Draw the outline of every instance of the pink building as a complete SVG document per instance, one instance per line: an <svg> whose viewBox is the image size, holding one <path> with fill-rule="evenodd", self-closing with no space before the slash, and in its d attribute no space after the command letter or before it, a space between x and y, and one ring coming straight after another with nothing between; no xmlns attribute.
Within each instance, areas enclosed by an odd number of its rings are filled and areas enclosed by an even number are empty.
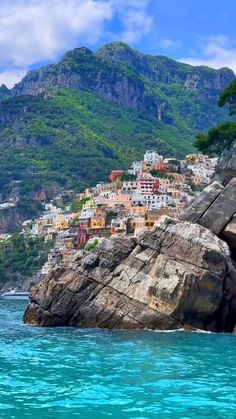
<svg viewBox="0 0 236 419"><path fill-rule="evenodd" d="M138 189L139 193L144 194L154 194L158 191L160 187L160 183L159 179L147 176L143 176L143 173L142 175L138 181Z"/></svg>

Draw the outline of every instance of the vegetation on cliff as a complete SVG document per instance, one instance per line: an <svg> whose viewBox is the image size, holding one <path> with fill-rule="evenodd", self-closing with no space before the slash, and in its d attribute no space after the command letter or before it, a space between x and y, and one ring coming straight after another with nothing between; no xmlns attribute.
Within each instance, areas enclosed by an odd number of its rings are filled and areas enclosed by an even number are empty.
<svg viewBox="0 0 236 419"><path fill-rule="evenodd" d="M205 134L202 133L197 135L195 144L199 150L205 153L218 154L222 152L226 147L230 146L233 141L236 140L236 122L232 121L228 122L221 124L216 127L212 128ZM229 111L229 115L233 117L236 113L236 80L233 80L227 88L220 94L218 102L219 107L222 107L228 105Z"/></svg>
<svg viewBox="0 0 236 419"><path fill-rule="evenodd" d="M10 98L10 90L5 86L7 85L2 84L0 87L0 101L7 99L9 96Z"/></svg>
<svg viewBox="0 0 236 419"><path fill-rule="evenodd" d="M47 260L47 255L52 245L51 241L46 243L42 240L31 238L26 238L21 234L14 234L12 237L5 241L0 243L0 288L6 281L14 279L17 286L17 278L22 277L26 278L37 272Z"/></svg>
<svg viewBox="0 0 236 419"><path fill-rule="evenodd" d="M39 194L46 189L67 188L82 189L106 178L111 169L126 167L132 160L140 158L146 148L155 148L162 154L173 154L178 157L194 150L193 141L197 131L207 129L223 120L226 111L217 107L217 95L235 77L230 69L215 70L204 67L194 67L159 56L154 57L142 54L123 43L112 43L93 53L85 48L78 48L65 54L60 63L29 72L25 78L10 91L4 85L0 90L0 189L3 199L9 195L12 189L12 183L19 181L20 196L24 199L34 199L34 193Z"/></svg>
<svg viewBox="0 0 236 419"><path fill-rule="evenodd" d="M227 105L229 106L229 114L232 115L236 114L236 80L233 80L227 88L220 94L219 98L218 103L220 107Z"/></svg>
<svg viewBox="0 0 236 419"><path fill-rule="evenodd" d="M53 91L50 100L43 97L24 96L6 100L0 104L0 142L1 146L0 161L1 192L6 195L10 190L12 181L20 180L20 190L22 196L28 196L33 192L37 192L54 182L63 187L81 189L89 185L93 185L100 180L104 180L112 169L126 167L131 161L141 157L145 149L155 147L162 153L168 153L180 154L191 150L191 132L187 129L184 134L175 127L171 127L159 121L153 116L147 114L137 113L130 110L108 102L89 92L81 92L61 89ZM170 138L168 145L162 138Z"/></svg>

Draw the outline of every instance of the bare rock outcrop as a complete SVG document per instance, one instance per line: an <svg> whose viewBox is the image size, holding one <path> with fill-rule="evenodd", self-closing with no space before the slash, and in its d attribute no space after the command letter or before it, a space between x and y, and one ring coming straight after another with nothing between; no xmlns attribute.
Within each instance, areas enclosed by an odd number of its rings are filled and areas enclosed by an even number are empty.
<svg viewBox="0 0 236 419"><path fill-rule="evenodd" d="M236 177L236 140L235 142L234 140L230 146L225 148L220 157L216 169L216 171L214 179L224 185L226 185L232 178Z"/></svg>
<svg viewBox="0 0 236 419"><path fill-rule="evenodd" d="M153 231L142 231L137 238L115 238L106 239L92 252L84 256L80 254L70 266L58 269L32 290L31 302L25 313L24 322L44 326L78 326L107 328L140 329L146 328L154 329L198 328L218 332L236 332L236 148L234 144L224 154L217 167L216 174L217 179L204 190L181 215L179 222L167 217L161 217Z"/></svg>
<svg viewBox="0 0 236 419"><path fill-rule="evenodd" d="M94 251L77 260L65 269L58 269L32 290L32 300L24 316L24 322L44 326L57 326L61 325L109 328L140 329L146 328L155 329L197 328L215 331L232 331L234 327L235 310L234 303L234 283L236 283L236 273L232 265L228 245L210 231L199 225L186 222L178 222L163 216L153 232L144 231L135 239L120 238L114 239L105 239Z"/></svg>
<svg viewBox="0 0 236 419"><path fill-rule="evenodd" d="M222 232L222 236L223 238L229 245L232 249L236 249L236 216L234 216L231 220L226 226Z"/></svg>
<svg viewBox="0 0 236 419"><path fill-rule="evenodd" d="M236 212L236 178L232 178L228 184L224 187L216 181L204 189L203 191L181 215L181 219L193 222L196 222L209 229L214 233L218 235L220 234L231 220Z"/></svg>
<svg viewBox="0 0 236 419"><path fill-rule="evenodd" d="M215 181L214 182L207 186L197 198L181 213L180 218L182 220L188 221L192 222L197 223L202 216L209 208L223 190L224 188L219 182Z"/></svg>

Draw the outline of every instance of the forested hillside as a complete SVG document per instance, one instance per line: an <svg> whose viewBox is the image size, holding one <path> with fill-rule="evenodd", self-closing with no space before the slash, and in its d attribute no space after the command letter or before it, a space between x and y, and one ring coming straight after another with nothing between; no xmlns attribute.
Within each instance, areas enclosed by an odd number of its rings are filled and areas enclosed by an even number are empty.
<svg viewBox="0 0 236 419"><path fill-rule="evenodd" d="M217 108L217 96L234 78L233 72L226 68L217 71L206 67L195 67L177 62L166 57L144 55L122 43L112 43L103 47L94 53L85 48L78 48L65 54L59 63L31 71L10 91L3 85L0 90L0 198L5 201L16 189L21 201L50 198L62 188L74 188L78 190L105 179L111 169L127 167L132 160L140 158L146 149L155 148L162 154L180 157L194 150L193 144L196 133L219 123L225 118L226 110Z"/></svg>

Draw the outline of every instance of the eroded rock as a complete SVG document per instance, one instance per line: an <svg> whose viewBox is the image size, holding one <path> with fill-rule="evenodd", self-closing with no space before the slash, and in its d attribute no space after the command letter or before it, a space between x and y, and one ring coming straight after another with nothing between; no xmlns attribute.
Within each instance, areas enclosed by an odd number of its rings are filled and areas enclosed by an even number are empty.
<svg viewBox="0 0 236 419"><path fill-rule="evenodd" d="M228 246L211 232L200 225L184 222L178 222L163 216L153 232L143 232L135 240L107 238L90 254L78 259L67 269L54 272L36 287L32 292L32 300L24 316L24 322L46 326L56 326L60 325L111 328L138 329L146 328L155 329L172 329L184 327L192 327L220 331L224 330L226 322L222 310L229 315L229 311L235 310L230 305L234 297L233 287L229 286L225 290L225 282L229 275L236 277L230 258Z"/></svg>
<svg viewBox="0 0 236 419"><path fill-rule="evenodd" d="M222 191L225 188L218 182L216 181L211 184L207 186L197 198L181 213L180 218L181 220L190 221L196 223L208 209L216 199Z"/></svg>
<svg viewBox="0 0 236 419"><path fill-rule="evenodd" d="M236 141L233 141L230 146L225 148L220 157L216 168L216 171L214 179L215 180L225 185L233 178L236 177Z"/></svg>
<svg viewBox="0 0 236 419"><path fill-rule="evenodd" d="M216 234L219 234L225 227L231 219L236 212L236 178L233 178L222 191L206 212L201 217L198 222L203 226L209 229Z"/></svg>
<svg viewBox="0 0 236 419"><path fill-rule="evenodd" d="M236 249L236 216L234 216L228 224L227 224L222 233L222 236L228 243L232 248Z"/></svg>

